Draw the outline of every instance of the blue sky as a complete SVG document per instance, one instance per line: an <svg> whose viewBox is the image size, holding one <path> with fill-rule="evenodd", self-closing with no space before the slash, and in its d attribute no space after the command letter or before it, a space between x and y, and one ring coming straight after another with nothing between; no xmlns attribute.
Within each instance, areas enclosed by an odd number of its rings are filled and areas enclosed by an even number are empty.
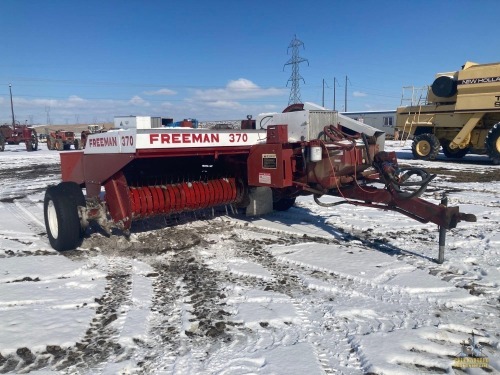
<svg viewBox="0 0 500 375"><path fill-rule="evenodd" d="M88 0L84 1L58 0L0 0L0 124L11 123L9 82L12 86L16 120L22 123L46 124L49 117L52 124L112 121L114 115L146 115L172 117L177 120L189 117L205 120L240 119L263 112L280 111L288 105L291 67L283 65L292 57L287 48L295 34L305 45L299 54L310 62L300 64L300 73L306 82L300 82L301 100L321 104L325 79L325 106L332 109L334 77L338 80L336 95L336 109L344 110L345 76L349 78L347 85L347 111L355 111L395 109L400 103L402 86L431 84L437 72L457 70L467 61L486 63L500 61L500 35L498 28L499 0L343 1L218 1Z"/></svg>

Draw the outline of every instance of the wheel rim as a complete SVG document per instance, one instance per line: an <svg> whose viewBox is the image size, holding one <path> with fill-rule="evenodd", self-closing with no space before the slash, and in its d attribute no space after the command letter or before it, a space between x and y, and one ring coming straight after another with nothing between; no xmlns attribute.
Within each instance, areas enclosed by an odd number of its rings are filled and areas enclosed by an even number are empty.
<svg viewBox="0 0 500 375"><path fill-rule="evenodd" d="M51 234L54 239L58 239L58 223L56 210L54 204L52 200L50 200L47 205L47 217L49 229Z"/></svg>
<svg viewBox="0 0 500 375"><path fill-rule="evenodd" d="M495 143L496 149L497 152L500 153L500 137L498 137Z"/></svg>
<svg viewBox="0 0 500 375"><path fill-rule="evenodd" d="M428 155L431 149L431 146L429 142L427 141L421 140L423 141L418 142L416 146L416 152L417 152L419 156L424 156Z"/></svg>

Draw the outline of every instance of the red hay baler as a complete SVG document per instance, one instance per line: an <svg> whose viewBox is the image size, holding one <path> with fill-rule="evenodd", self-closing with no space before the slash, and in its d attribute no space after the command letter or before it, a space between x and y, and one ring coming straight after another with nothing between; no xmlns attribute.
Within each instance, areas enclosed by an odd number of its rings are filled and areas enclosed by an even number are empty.
<svg viewBox="0 0 500 375"><path fill-rule="evenodd" d="M286 210L294 204L296 197L303 195L313 195L315 201L322 206L332 206L345 203L396 211L424 223L431 222L440 226L440 252L438 261L443 262L445 230L453 228L461 221L475 221L475 216L461 213L458 207L447 207L444 203L436 205L420 198L428 183L435 177L420 169L400 169L394 153L384 152L384 133L332 111L307 109L300 105L294 105L279 113L260 115L256 121L257 129L232 130L217 130L182 128L127 129L89 135L85 150L61 153L62 183L47 188L44 204L45 223L51 246L60 251L76 248L81 242L90 220L97 222L107 231L113 226L127 232L134 221L157 215L168 215L226 205L246 209L247 215L266 213L269 209ZM324 194L343 198L335 203L324 203L319 200Z"/></svg>

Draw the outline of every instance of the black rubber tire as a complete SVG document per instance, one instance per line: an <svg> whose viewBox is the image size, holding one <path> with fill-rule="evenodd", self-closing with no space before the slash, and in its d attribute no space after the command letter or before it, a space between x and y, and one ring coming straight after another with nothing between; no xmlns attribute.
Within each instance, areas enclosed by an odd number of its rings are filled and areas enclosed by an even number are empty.
<svg viewBox="0 0 500 375"><path fill-rule="evenodd" d="M412 152L415 159L424 160L435 160L439 153L440 147L440 143L438 139L435 135L429 133L425 133L414 137L412 145Z"/></svg>
<svg viewBox="0 0 500 375"><path fill-rule="evenodd" d="M442 140L441 143L444 155L448 158L453 158L457 159L462 158L469 152L469 148L460 149L460 148L455 149L451 149L448 145L452 142L448 140Z"/></svg>
<svg viewBox="0 0 500 375"><path fill-rule="evenodd" d="M447 98L454 96L457 92L457 81L453 77L445 76L441 76L436 78L432 84L431 89L434 95L438 97L442 97Z"/></svg>
<svg viewBox="0 0 500 375"><path fill-rule="evenodd" d="M294 205L296 198L291 196L290 192L286 189L278 189L272 188L273 206L273 210L278 211L286 211Z"/></svg>
<svg viewBox="0 0 500 375"><path fill-rule="evenodd" d="M493 164L500 164L500 123L497 123L490 129L487 136L485 140L485 147L488 155L492 160Z"/></svg>
<svg viewBox="0 0 500 375"><path fill-rule="evenodd" d="M63 186L63 190L64 189L66 194L71 197L71 201L76 202L77 207L79 206L86 207L86 201L81 188L79 185L73 182L61 182L58 186ZM80 223L80 236L83 237L85 233L86 228L84 228Z"/></svg>
<svg viewBox="0 0 500 375"><path fill-rule="evenodd" d="M75 139L74 142L74 146L75 150L79 150L80 148L80 143L78 139Z"/></svg>
<svg viewBox="0 0 500 375"><path fill-rule="evenodd" d="M82 192L80 188L76 183L70 182L64 182L58 185L49 187L46 191L44 201L44 217L46 229L50 244L55 250L60 251L72 250L80 245L83 236L83 232L77 208L78 205L85 205L85 200Z"/></svg>
<svg viewBox="0 0 500 375"><path fill-rule="evenodd" d="M31 136L32 140L32 151L37 151L38 149L38 138L37 134L35 130L33 130L33 132Z"/></svg>
<svg viewBox="0 0 500 375"><path fill-rule="evenodd" d="M5 138L2 138L4 137L0 135L0 152L3 152L5 149Z"/></svg>
<svg viewBox="0 0 500 375"><path fill-rule="evenodd" d="M273 209L277 211L286 211L292 207L295 204L296 198L281 198L281 199L274 201L273 202Z"/></svg>

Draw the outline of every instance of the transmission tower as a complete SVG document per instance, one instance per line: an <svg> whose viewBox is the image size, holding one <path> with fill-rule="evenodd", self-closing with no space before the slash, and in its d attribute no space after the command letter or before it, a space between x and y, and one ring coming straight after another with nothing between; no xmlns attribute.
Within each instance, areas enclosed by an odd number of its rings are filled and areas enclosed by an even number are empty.
<svg viewBox="0 0 500 375"><path fill-rule="evenodd" d="M304 43L296 38L295 34L293 39L290 43L287 50L287 54L292 48L292 56L284 66L288 65L292 65L292 73L287 83L288 87L288 82L292 82L288 105L299 103L301 103L301 99L299 83L300 80L305 81L299 73L299 64L303 62L307 62L309 66L308 60L299 56L299 47L303 46L304 49Z"/></svg>
<svg viewBox="0 0 500 375"><path fill-rule="evenodd" d="M51 125L50 110L51 110L50 106L45 106L45 109L47 117L47 125Z"/></svg>

